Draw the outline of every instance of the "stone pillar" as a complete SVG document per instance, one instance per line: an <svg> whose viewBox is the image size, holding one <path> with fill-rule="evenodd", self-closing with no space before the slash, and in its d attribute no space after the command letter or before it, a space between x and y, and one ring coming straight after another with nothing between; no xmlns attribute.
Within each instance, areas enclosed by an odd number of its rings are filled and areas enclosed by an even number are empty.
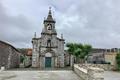
<svg viewBox="0 0 120 80"><path fill-rule="evenodd" d="M56 56L55 59L54 64L55 62L55 67L58 67L58 60Z"/></svg>
<svg viewBox="0 0 120 80"><path fill-rule="evenodd" d="M40 63L39 61L40 65L39 68L42 69L46 68L45 67L45 56L41 55L43 56L40 56Z"/></svg>
<svg viewBox="0 0 120 80"><path fill-rule="evenodd" d="M70 57L70 66L73 67L74 63L74 56L72 54Z"/></svg>
<svg viewBox="0 0 120 80"><path fill-rule="evenodd" d="M51 68L54 68L55 66L55 57L51 57Z"/></svg>
<svg viewBox="0 0 120 80"><path fill-rule="evenodd" d="M90 67L89 69L88 67L88 80L104 80L104 75L103 77L104 73L104 70L99 68Z"/></svg>
<svg viewBox="0 0 120 80"><path fill-rule="evenodd" d="M64 67L64 54L61 54L61 55L60 59L61 57L60 63L60 67Z"/></svg>

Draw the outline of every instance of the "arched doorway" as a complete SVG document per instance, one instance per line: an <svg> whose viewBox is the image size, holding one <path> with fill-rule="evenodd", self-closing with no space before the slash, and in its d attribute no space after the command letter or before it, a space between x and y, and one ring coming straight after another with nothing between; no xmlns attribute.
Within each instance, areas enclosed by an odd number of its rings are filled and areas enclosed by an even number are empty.
<svg viewBox="0 0 120 80"><path fill-rule="evenodd" d="M45 54L45 67L48 68L52 67L52 54L48 52L48 53Z"/></svg>

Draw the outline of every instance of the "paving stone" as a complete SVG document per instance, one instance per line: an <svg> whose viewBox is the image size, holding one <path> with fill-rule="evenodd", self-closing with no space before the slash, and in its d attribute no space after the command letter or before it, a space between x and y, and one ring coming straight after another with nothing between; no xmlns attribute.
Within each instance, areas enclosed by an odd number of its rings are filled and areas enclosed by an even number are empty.
<svg viewBox="0 0 120 80"><path fill-rule="evenodd" d="M3 74L0 74L0 80L80 80L80 78L72 71L67 71L63 70L65 71L5 71L1 73Z"/></svg>

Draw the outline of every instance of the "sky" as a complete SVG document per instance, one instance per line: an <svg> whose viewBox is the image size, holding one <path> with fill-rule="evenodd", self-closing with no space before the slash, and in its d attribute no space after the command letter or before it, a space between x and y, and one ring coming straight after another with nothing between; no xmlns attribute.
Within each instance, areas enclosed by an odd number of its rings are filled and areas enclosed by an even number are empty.
<svg viewBox="0 0 120 80"><path fill-rule="evenodd" d="M67 43L68 42L73 42L87 44L91 44L93 47L98 48L120 48L120 0L0 0L0 40L7 42L11 44L17 48L29 48L33 47L31 41L35 32L37 33L37 37L41 37L41 31L44 26L43 25L43 21L46 16L47 18L48 11L50 6L52 8L52 12L53 16L56 21L56 27L58 34L58 38L62 33Z"/></svg>

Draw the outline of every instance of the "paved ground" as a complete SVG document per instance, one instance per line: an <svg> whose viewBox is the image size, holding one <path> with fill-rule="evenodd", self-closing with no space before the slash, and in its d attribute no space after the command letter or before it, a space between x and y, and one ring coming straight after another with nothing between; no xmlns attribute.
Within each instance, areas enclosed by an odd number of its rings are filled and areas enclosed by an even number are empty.
<svg viewBox="0 0 120 80"><path fill-rule="evenodd" d="M55 71L8 71L0 72L0 80L81 80L73 71L69 70L57 70ZM115 72L105 71L104 77L105 79L103 80L120 80L120 72Z"/></svg>
<svg viewBox="0 0 120 80"><path fill-rule="evenodd" d="M115 72L109 71L105 71L105 72L104 76L105 80L120 80L120 72Z"/></svg>
<svg viewBox="0 0 120 80"><path fill-rule="evenodd" d="M65 71L8 71L0 72L0 80L81 80L74 72L69 70L70 71L67 71L63 70Z"/></svg>

